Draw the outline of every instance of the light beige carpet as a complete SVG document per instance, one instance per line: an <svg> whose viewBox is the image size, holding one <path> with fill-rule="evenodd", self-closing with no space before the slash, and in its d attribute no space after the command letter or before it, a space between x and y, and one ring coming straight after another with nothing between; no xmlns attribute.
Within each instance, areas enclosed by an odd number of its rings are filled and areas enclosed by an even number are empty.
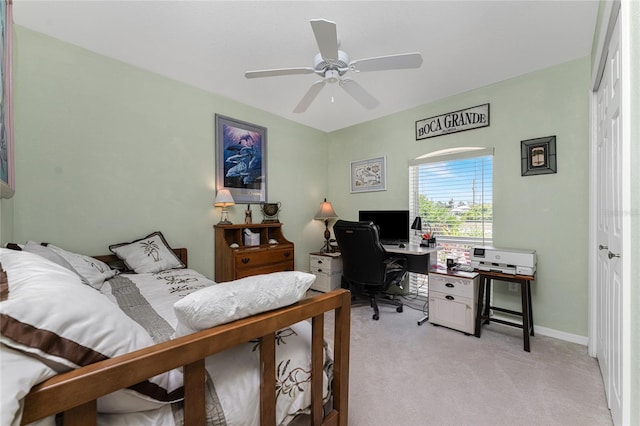
<svg viewBox="0 0 640 426"><path fill-rule="evenodd" d="M612 421L606 403L603 384L596 360L588 355L587 347L543 336L531 337L531 353L523 351L521 330L497 324L484 325L481 339L428 323L417 325L421 312L406 308L403 313L396 313L392 306L380 305L380 321L371 320L372 310L366 305L352 306L350 366L349 426L429 425L611 425ZM333 314L326 314L326 336L332 338Z"/></svg>

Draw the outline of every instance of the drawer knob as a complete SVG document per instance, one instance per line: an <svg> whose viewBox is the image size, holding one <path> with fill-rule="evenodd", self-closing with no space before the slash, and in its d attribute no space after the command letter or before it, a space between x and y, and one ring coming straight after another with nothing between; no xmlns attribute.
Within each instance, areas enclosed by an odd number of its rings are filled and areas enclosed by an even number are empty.
<svg viewBox="0 0 640 426"><path fill-rule="evenodd" d="M446 298L448 300L455 300L455 298L453 296L449 295L447 295Z"/></svg>
<svg viewBox="0 0 640 426"><path fill-rule="evenodd" d="M244 264L248 264L250 260L250 258L242 258L241 261Z"/></svg>
<svg viewBox="0 0 640 426"><path fill-rule="evenodd" d="M320 268L318 268L318 272L322 273L324 271Z"/></svg>
<svg viewBox="0 0 640 426"><path fill-rule="evenodd" d="M323 261L322 260L318 260L317 263L319 264L323 264Z"/></svg>
<svg viewBox="0 0 640 426"><path fill-rule="evenodd" d="M285 252L284 255L285 259L286 258L290 257L291 253L289 252Z"/></svg>
<svg viewBox="0 0 640 426"><path fill-rule="evenodd" d="M445 286L449 288L453 288L454 286L454 284L450 283L446 283Z"/></svg>

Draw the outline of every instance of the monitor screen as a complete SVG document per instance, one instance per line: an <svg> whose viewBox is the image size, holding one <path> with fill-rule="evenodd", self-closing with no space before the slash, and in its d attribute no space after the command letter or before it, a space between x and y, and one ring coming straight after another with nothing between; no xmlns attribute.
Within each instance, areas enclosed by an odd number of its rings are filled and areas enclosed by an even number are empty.
<svg viewBox="0 0 640 426"><path fill-rule="evenodd" d="M370 221L377 225L379 229L379 233L380 241L384 244L392 244L407 243L409 240L409 210L361 210L359 213L359 221Z"/></svg>

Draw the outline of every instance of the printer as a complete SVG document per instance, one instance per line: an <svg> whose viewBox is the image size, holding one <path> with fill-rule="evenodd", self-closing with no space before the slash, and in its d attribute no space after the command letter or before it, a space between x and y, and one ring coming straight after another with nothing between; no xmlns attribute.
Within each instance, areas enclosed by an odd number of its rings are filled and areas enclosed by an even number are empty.
<svg viewBox="0 0 640 426"><path fill-rule="evenodd" d="M534 275L536 271L537 258L535 250L512 249L487 246L475 246L470 249L470 259L472 267L481 271L486 271L499 272L507 274L522 275Z"/></svg>

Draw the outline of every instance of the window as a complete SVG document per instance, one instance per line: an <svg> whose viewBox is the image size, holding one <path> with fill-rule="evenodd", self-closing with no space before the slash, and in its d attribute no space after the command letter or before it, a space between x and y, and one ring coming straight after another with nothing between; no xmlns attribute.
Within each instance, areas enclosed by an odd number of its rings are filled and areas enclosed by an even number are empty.
<svg viewBox="0 0 640 426"><path fill-rule="evenodd" d="M429 232L436 237L438 251L438 263L445 263L447 258L453 258L458 263L470 263L469 250L474 245L492 245L492 180L493 148L456 148L426 155L410 162L409 167L410 212L411 218L418 216L422 217L423 233ZM410 285L412 293L426 296L425 278L411 274Z"/></svg>

